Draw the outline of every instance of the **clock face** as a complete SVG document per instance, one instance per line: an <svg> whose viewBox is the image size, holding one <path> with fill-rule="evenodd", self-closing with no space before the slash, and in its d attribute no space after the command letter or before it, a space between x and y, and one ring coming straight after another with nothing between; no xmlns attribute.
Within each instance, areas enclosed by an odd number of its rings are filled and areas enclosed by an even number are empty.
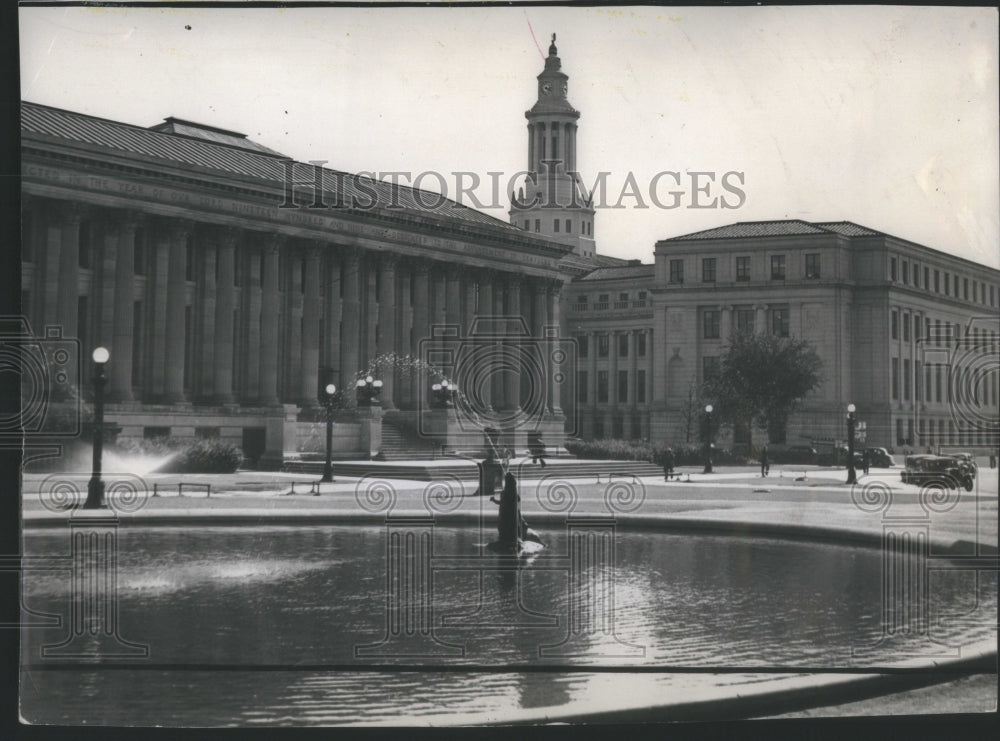
<svg viewBox="0 0 1000 741"><path fill-rule="evenodd" d="M544 83L541 88L543 95L547 95L551 94L552 87L550 83Z"/></svg>

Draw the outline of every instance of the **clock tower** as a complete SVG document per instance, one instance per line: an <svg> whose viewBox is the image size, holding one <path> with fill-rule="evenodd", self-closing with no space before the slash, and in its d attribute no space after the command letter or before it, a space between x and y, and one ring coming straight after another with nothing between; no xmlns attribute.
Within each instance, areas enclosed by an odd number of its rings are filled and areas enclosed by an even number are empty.
<svg viewBox="0 0 1000 741"><path fill-rule="evenodd" d="M591 194L586 193L577 169L576 148L577 121L581 114L568 103L568 76L562 71L553 34L544 68L538 76L537 102L524 114L528 121L528 178L517 194L511 194L511 223L525 230L539 233L547 237L572 244L576 255L593 258L596 250L594 238L594 212Z"/></svg>

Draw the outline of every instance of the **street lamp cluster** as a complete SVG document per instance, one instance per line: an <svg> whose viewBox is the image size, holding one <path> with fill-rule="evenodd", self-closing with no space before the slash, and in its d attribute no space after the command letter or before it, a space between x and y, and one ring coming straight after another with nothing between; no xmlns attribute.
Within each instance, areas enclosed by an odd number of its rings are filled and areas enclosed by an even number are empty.
<svg viewBox="0 0 1000 741"><path fill-rule="evenodd" d="M435 407L446 408L452 406L453 399L457 391L457 385L445 378L439 383L434 383L431 388Z"/></svg>
<svg viewBox="0 0 1000 741"><path fill-rule="evenodd" d="M358 379L355 385L357 404L365 406L369 406L378 401L378 397L383 386L383 381L374 379L370 374L362 379Z"/></svg>

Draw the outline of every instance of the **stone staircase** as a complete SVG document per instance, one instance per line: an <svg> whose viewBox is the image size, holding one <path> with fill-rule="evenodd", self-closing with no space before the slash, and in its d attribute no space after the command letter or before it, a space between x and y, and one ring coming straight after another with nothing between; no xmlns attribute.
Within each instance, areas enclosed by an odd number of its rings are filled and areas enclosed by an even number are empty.
<svg viewBox="0 0 1000 741"><path fill-rule="evenodd" d="M404 429L391 422L383 419L382 426L381 453L381 459L388 461L413 460L432 460L442 455L440 444L433 441L423 439L410 431Z"/></svg>

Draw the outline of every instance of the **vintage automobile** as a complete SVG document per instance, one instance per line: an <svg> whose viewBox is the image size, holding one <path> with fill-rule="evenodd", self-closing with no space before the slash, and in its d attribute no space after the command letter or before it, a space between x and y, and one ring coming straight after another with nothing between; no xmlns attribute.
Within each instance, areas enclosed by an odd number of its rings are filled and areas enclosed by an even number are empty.
<svg viewBox="0 0 1000 741"><path fill-rule="evenodd" d="M893 457L885 448L879 447L870 447L866 449L869 456L869 463L870 467L887 468L897 465Z"/></svg>
<svg viewBox="0 0 1000 741"><path fill-rule="evenodd" d="M912 484L918 486L937 485L952 489L962 487L969 491L973 490L975 473L967 464L959 458L952 456L940 456L924 454L906 456L905 469L900 473L903 484Z"/></svg>
<svg viewBox="0 0 1000 741"><path fill-rule="evenodd" d="M978 469L974 456L970 453L964 452L962 453L954 453L953 456L961 460L973 471L973 475L977 475Z"/></svg>

